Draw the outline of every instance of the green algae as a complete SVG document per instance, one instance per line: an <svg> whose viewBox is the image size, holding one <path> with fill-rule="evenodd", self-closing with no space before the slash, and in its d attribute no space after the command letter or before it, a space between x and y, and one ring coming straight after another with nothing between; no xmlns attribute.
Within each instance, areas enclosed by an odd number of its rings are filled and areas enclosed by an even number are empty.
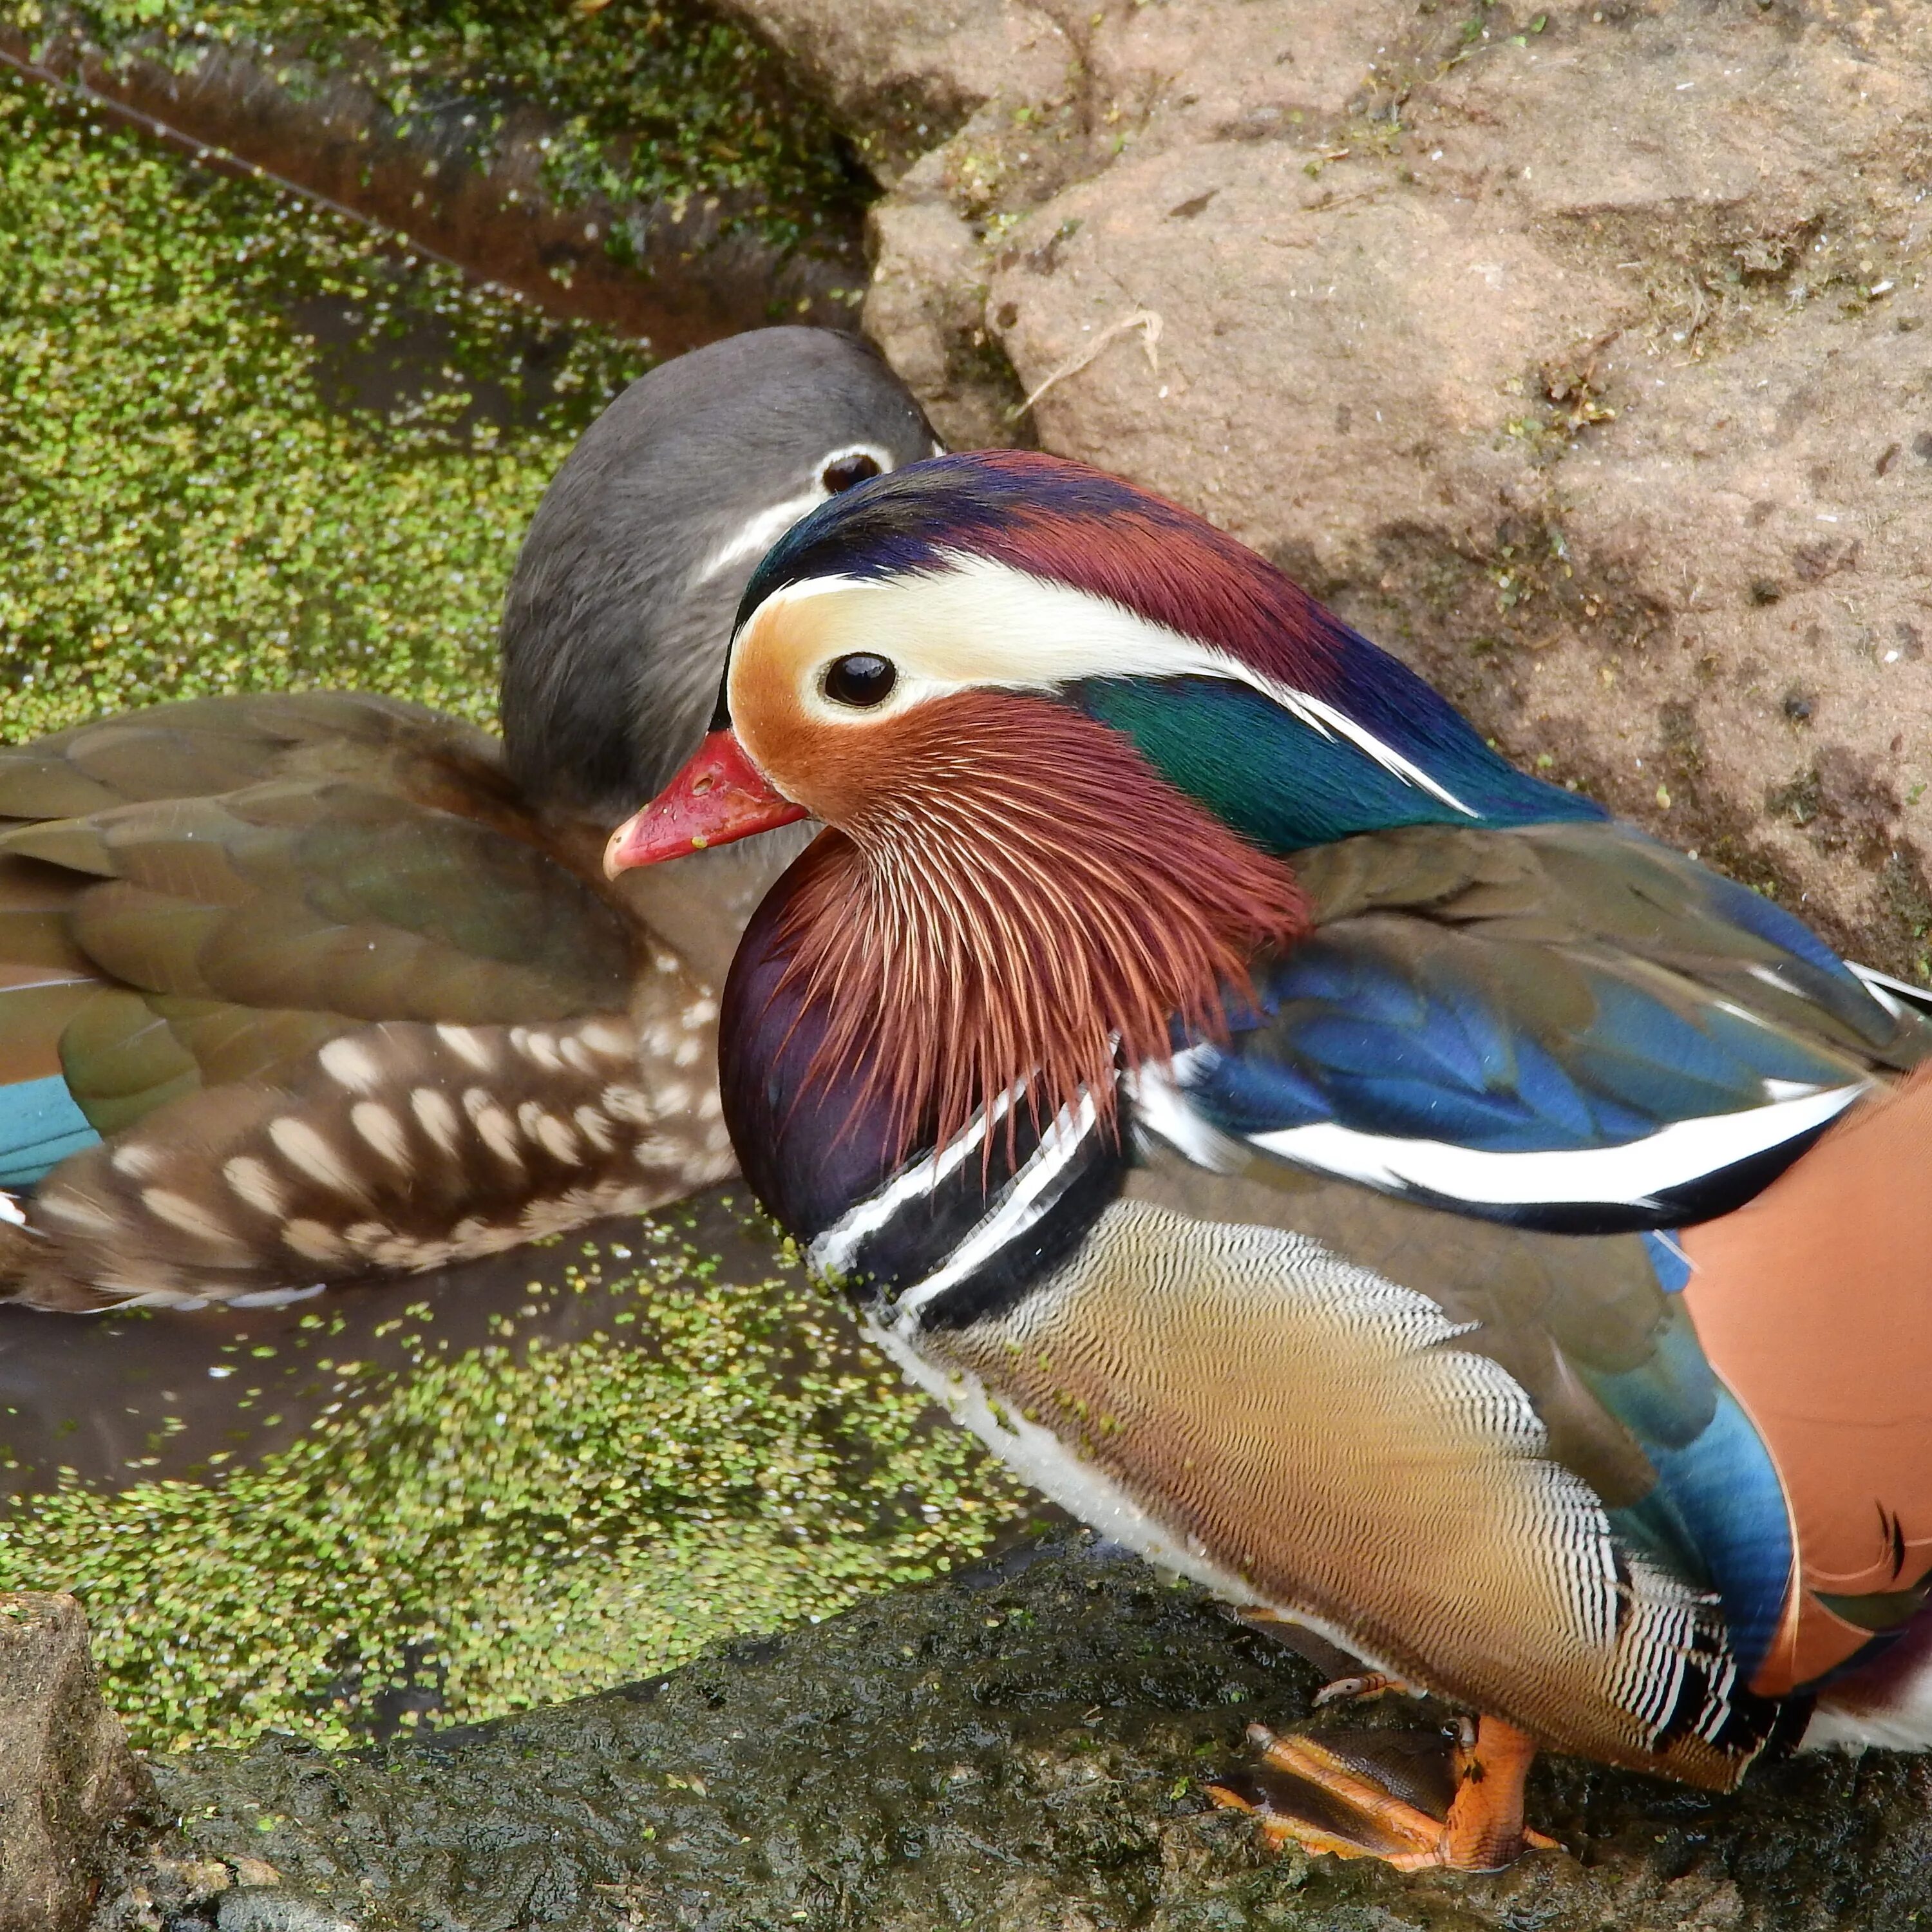
<svg viewBox="0 0 1932 1932"><path fill-rule="evenodd" d="M386 1690L400 1717L430 1702L441 1720L476 1720L654 1674L725 1635L821 1617L878 1589L934 1576L982 1548L1016 1506L1018 1490L964 1436L929 1426L924 1404L880 1358L854 1343L848 1316L782 1256L766 1277L733 1281L683 1237L676 1212L644 1221L621 1247L596 1248L550 1287L533 1280L523 1314L540 1318L545 1295L608 1294L610 1321L580 1340L516 1340L516 1319L502 1316L493 1346L443 1355L427 1304L415 1310L414 1366L372 1380L324 1353L316 1366L336 1376L340 1402L290 1448L208 1480L145 1481L117 1490L69 1482L0 1512L0 1587L72 1589L87 1607L106 1694L140 1744L164 1750L290 1731L338 1746L363 1735ZM326 1313L308 1318L323 1347L332 1323Z"/></svg>
<svg viewBox="0 0 1932 1932"><path fill-rule="evenodd" d="M0 1508L0 1586L74 1588L87 1604L108 1694L141 1744L164 1748L286 1730L340 1744L388 1714L478 1718L658 1671L721 1635L814 1617L982 1548L1017 1492L969 1444L926 1427L925 1408L882 1361L852 1347L848 1318L788 1267L728 1282L662 1216L640 1235L641 1266L590 1262L554 1294L601 1293L624 1305L589 1336L545 1337L506 1315L488 1346L449 1349L424 1316L407 1367L376 1370L326 1354L333 1318L317 1315L308 1340L337 1396L296 1439L248 1462L212 1455L204 1474L112 1487L71 1478ZM332 685L392 692L487 722L494 710L494 629L503 586L528 515L576 434L645 362L637 347L549 322L348 220L254 179L196 168L11 76L0 76L0 738L22 740L118 708L208 692ZM210 1346L211 1375L238 1367L236 1410L268 1400L242 1366L265 1348Z"/></svg>
<svg viewBox="0 0 1932 1932"><path fill-rule="evenodd" d="M219 692L334 685L394 692L486 721L494 710L494 631L503 585L528 515L574 436L646 361L637 347L562 328L395 248L374 230L254 180L214 175L96 122L16 77L0 76L0 446L10 453L0 472L0 738L30 737L118 707ZM344 407L330 376L344 358L428 342L432 358L388 408ZM318 342L297 318L339 316L358 338L346 349ZM477 388L487 375L503 421L477 410Z"/></svg>
<svg viewBox="0 0 1932 1932"><path fill-rule="evenodd" d="M543 146L545 187L566 202L599 194L618 203L716 196L724 200L723 232L751 231L782 247L808 245L860 209L869 190L824 110L787 86L770 52L735 28L673 0L0 0L0 22L30 34L74 30L114 58L138 54L184 70L212 51L233 46L255 56L297 92L346 74L370 90L402 136L419 122L460 132L470 160L486 166L496 154L514 103L542 110L555 124ZM609 242L621 259L627 243L621 230Z"/></svg>

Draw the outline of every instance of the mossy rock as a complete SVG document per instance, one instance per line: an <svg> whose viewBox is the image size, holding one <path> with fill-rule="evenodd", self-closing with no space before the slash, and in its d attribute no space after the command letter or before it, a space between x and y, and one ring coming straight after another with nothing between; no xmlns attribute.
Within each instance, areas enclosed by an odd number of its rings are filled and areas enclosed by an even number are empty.
<svg viewBox="0 0 1932 1932"><path fill-rule="evenodd" d="M1564 1760L1544 1760L1532 1779L1531 1815L1567 1845L1494 1876L1399 1876L1375 1866L1259 1856L1248 1821L1208 1805L1202 1780L1242 1758L1246 1724L1304 1720L1316 1681L1310 1668L1214 1604L1088 1537L1022 1548L1006 1559L778 1636L728 1645L668 1676L551 1709L355 1755L332 1756L287 1742L154 1761L165 1806L186 1823L158 1847L172 1858L267 1860L282 1876L281 1902L306 1894L363 1928L700 1928L912 1932L940 1925L1016 1932L1264 1927L1334 1932L1534 1927L1541 1932L1903 1928L1932 1915L1932 1811L1924 1766L1885 1754L1804 1760L1761 1771L1742 1794L1720 1798ZM1401 1701L1379 1720L1427 1724L1446 1714ZM102 1927L135 1922L110 1904Z"/></svg>

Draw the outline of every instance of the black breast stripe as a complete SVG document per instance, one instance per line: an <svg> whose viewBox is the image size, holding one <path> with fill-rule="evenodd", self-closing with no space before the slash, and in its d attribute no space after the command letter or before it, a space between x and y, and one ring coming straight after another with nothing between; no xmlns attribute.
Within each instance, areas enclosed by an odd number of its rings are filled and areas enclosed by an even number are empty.
<svg viewBox="0 0 1932 1932"><path fill-rule="evenodd" d="M1009 1308L1075 1250L1102 1211L1119 1195L1129 1163L1112 1124L1100 1124L1083 1092L1079 1106L1042 1124L1018 1096L995 1106L990 1129L980 1115L945 1150L923 1151L812 1242L808 1256L814 1270L854 1292L915 1315L922 1327L957 1328Z"/></svg>

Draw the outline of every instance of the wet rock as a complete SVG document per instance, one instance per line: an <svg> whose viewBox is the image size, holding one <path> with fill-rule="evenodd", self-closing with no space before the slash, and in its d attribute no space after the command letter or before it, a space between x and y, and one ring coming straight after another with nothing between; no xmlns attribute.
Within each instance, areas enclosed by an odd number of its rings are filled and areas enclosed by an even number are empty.
<svg viewBox="0 0 1932 1932"><path fill-rule="evenodd" d="M251 1888L232 1890L222 1898L215 1918L218 1932L359 1932L356 1925L312 1900L284 1892Z"/></svg>
<svg viewBox="0 0 1932 1932"><path fill-rule="evenodd" d="M1922 969L1932 919L1932 308L1924 279L1932 242L1932 13L1826 0L1616 0L1616 4L1442 6L1434 0L1113 0L1051 9L1073 58L1060 70L1031 53L959 90L984 96L956 133L901 172L871 219L878 259L866 322L956 442L1028 440L1120 470L1187 502L1270 554L1442 686L1519 761L1569 782L1803 910L1838 943L1894 970ZM880 141L895 125L863 90L872 36L895 32L900 0L871 0L814 44L826 92ZM817 0L732 0L781 42Z"/></svg>
<svg viewBox="0 0 1932 1932"><path fill-rule="evenodd" d="M751 189L616 200L599 191L561 199L546 182L545 157L563 127L556 114L513 97L484 141L474 98L432 74L408 114L391 112L356 64L209 37L188 56L140 34L98 40L73 17L59 14L37 34L0 20L0 60L86 94L98 109L187 148L210 164L258 169L306 194L383 225L420 249L520 296L557 319L601 323L670 356L778 317L848 328L865 274L854 207L787 211L813 230L808 245L779 245L748 220L764 198Z"/></svg>
<svg viewBox="0 0 1932 1932"><path fill-rule="evenodd" d="M352 1756L328 1756L290 1741L157 1761L157 1779L182 1829L161 1846L169 1857L270 1858L287 1889L224 1893L217 1922L300 1900L365 1928L663 1928L1034 1932L1352 1928L1715 1932L1880 1932L1932 1910L1932 1776L1914 1759L1816 1757L1762 1771L1738 1796L1721 1798L1562 1760L1538 1766L1530 1814L1568 1846L1491 1877L1413 1876L1330 1860L1258 1857L1250 1824L1206 1803L1202 1778L1242 1760L1246 1724L1306 1721L1316 1673L1202 1597L1084 1538L1020 1551L1004 1562L776 1637L738 1642L663 1678L526 1716ZM1401 1700L1370 1720L1427 1725L1447 1714Z"/></svg>
<svg viewBox="0 0 1932 1932"><path fill-rule="evenodd" d="M101 1701L88 1649L86 1619L71 1595L0 1592L0 1932L64 1932L84 1922L100 1883L108 1826L142 1795L146 1784L128 1750L119 1721Z"/></svg>

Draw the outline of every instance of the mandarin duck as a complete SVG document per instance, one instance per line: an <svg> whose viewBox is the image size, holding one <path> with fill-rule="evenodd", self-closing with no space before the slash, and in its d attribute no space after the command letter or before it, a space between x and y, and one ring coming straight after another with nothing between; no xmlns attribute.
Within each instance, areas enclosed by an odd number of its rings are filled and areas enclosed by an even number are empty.
<svg viewBox="0 0 1932 1932"><path fill-rule="evenodd" d="M1090 468L1034 453L993 452L912 465L822 506L774 547L746 592L713 732L666 790L612 836L613 873L813 815L825 828L763 902L724 990L721 1075L727 1124L747 1180L824 1276L850 1292L880 1346L1022 1474L1102 1532L1354 1663L1349 1690L1426 1689L1468 1712L1435 1760L1373 1732L1256 1733L1263 1755L1210 1795L1259 1815L1269 1840L1414 1868L1496 1868L1544 1840L1524 1824L1524 1774L1540 1747L1727 1790L1762 1756L1797 1744L1932 1742L1931 1192L1910 1179L1932 1142L1925 994L1842 961L1787 911L1502 759L1442 697L1252 553L1191 513Z"/></svg>
<svg viewBox="0 0 1932 1932"><path fill-rule="evenodd" d="M0 752L0 1186L36 1190L25 1204L0 1193L0 1293L41 1307L271 1302L373 1274L434 1267L679 1196L730 1172L715 1089L714 991L746 914L793 852L730 855L675 894L614 892L597 862L610 825L701 740L744 582L774 537L828 495L938 448L919 407L879 358L854 338L802 327L746 334L661 365L614 401L573 450L542 501L516 564L501 629L503 742L466 723L393 699L342 692L224 698L164 704Z"/></svg>

